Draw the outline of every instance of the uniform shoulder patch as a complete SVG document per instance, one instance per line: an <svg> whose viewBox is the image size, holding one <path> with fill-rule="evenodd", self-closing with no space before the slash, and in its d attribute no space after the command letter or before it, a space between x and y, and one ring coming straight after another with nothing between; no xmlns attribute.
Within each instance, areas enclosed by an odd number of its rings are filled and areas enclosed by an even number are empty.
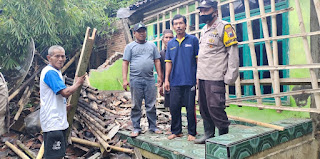
<svg viewBox="0 0 320 159"><path fill-rule="evenodd" d="M237 38L236 34L234 30L230 24L228 24L224 26L224 29L223 42L225 46L225 47L229 47L233 45L238 44Z"/></svg>

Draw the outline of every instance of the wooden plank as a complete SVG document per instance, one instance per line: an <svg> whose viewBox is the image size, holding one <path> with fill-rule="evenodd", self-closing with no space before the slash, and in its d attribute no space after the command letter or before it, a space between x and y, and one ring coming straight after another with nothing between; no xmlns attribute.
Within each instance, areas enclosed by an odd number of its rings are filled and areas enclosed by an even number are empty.
<svg viewBox="0 0 320 159"><path fill-rule="evenodd" d="M274 37L265 38L261 39L257 39L250 41L239 42L238 45L242 45L247 44L252 42L255 43L274 40L279 40L286 39L295 38L309 36L320 35L320 31L316 31L314 32L304 33L289 35L285 35Z"/></svg>
<svg viewBox="0 0 320 159"><path fill-rule="evenodd" d="M238 76L235 82L235 89L237 98L241 97L242 96L241 91L240 76L240 74L238 74ZM229 3L230 16L231 22L231 23L235 22L235 14L234 7L233 3ZM227 85L226 88L226 99L230 98L229 97L229 85ZM234 24L233 27L235 30L236 32L236 27Z"/></svg>
<svg viewBox="0 0 320 159"><path fill-rule="evenodd" d="M282 131L284 130L284 127L280 126L267 123L257 121L253 120L240 117L233 116L229 115L228 116L227 114L228 118L235 120L242 121L244 122L253 124L261 126L270 128Z"/></svg>
<svg viewBox="0 0 320 159"><path fill-rule="evenodd" d="M278 107L270 105L256 104L252 103L236 102L232 102L228 104L232 105L230 104L235 105L239 105L249 107L254 107L263 109L267 109L282 110L290 111L305 112L320 113L320 110L315 108L304 108L292 107L280 106Z"/></svg>
<svg viewBox="0 0 320 159"><path fill-rule="evenodd" d="M270 41L265 41L265 46L267 57L269 67L270 66L274 66L273 54L271 45ZM265 17L261 19L262 23L263 34L265 38L269 38L269 31L266 17ZM278 79L280 78L276 79L274 75L274 70L270 70L270 76L272 80L272 87L273 91L277 91L275 90L278 89L280 90L280 86L279 84L278 86L276 81L280 80ZM257 1L259 2L260 14L263 16L265 16L265 10L264 1L262 0ZM280 106L281 104L281 99L278 97L276 97L275 100L276 106Z"/></svg>
<svg viewBox="0 0 320 159"><path fill-rule="evenodd" d="M189 5L186 5L186 14L185 14L187 21L186 32L189 33L190 31L190 24L191 26L190 22L190 18L189 9Z"/></svg>
<svg viewBox="0 0 320 159"><path fill-rule="evenodd" d="M236 0L227 0L223 2L219 2L218 5L219 8L220 6L230 3L228 4L233 4L231 3L238 1ZM219 1L220 1L221 0L219 0Z"/></svg>
<svg viewBox="0 0 320 159"><path fill-rule="evenodd" d="M200 33L199 26L199 12L198 12L196 13L195 14L195 30L199 30ZM195 3L195 7L196 9L199 5L199 3L197 0ZM199 38L199 36L200 35L196 34L196 37ZM190 34L192 34L191 32Z"/></svg>
<svg viewBox="0 0 320 159"><path fill-rule="evenodd" d="M259 78L259 74L257 70L253 70L253 75L255 88L255 92L257 96L261 96L261 91ZM257 61L255 48L254 43L249 43L250 52L251 58L251 62L253 67L257 67ZM254 39L253 37L252 22L250 21L247 22L248 37L249 41L252 41ZM250 18L250 10L249 1L245 0L245 8L246 18ZM258 99L257 102L258 104L262 104L262 99Z"/></svg>
<svg viewBox="0 0 320 159"><path fill-rule="evenodd" d="M169 14L170 18L170 23L169 21L170 25L170 29L173 30L173 27L171 21L173 17L172 12L171 10Z"/></svg>
<svg viewBox="0 0 320 159"><path fill-rule="evenodd" d="M263 14L265 15L260 15L254 16L247 18L238 20L232 23L233 24L238 24L246 22L255 20L265 18L270 16L274 16L280 14L286 13L287 12L292 11L295 9L292 7L290 7L288 8L275 11L273 11Z"/></svg>
<svg viewBox="0 0 320 159"><path fill-rule="evenodd" d="M280 80L280 84L283 85L311 85L311 79L309 78L281 78ZM253 79L243 80L243 79L239 82L243 85L253 85L254 83ZM261 85L271 85L271 79L269 78L264 78L266 79L261 79L260 82ZM320 83L320 81L318 78L318 83Z"/></svg>
<svg viewBox="0 0 320 159"><path fill-rule="evenodd" d="M313 68L320 68L320 63L315 63L311 64L306 64L290 65L285 65L269 66L265 66L249 67L241 67L240 66L239 71L245 71L262 70L278 70L295 69L303 69L310 68L308 69Z"/></svg>
<svg viewBox="0 0 320 159"><path fill-rule="evenodd" d="M301 9L299 0L295 0L297 14L298 16L300 29L302 34L305 34L306 32L304 23ZM308 41L307 36L303 36L302 38L305 52L307 61L308 64L312 64L313 62L309 45ZM314 89L318 89L318 82L317 76L315 70L311 69L309 69L310 73L310 77L312 82L311 82L313 90ZM314 96L317 109L320 109L320 95L319 93L315 93Z"/></svg>
<svg viewBox="0 0 320 159"><path fill-rule="evenodd" d="M249 96L238 98L233 98L226 101L226 103L237 102L242 101L253 100L265 98L270 98L286 96L298 95L303 94L318 93L320 92L320 88L316 89L306 89L294 91L284 92L277 94L266 94L259 96Z"/></svg>
<svg viewBox="0 0 320 159"><path fill-rule="evenodd" d="M82 48L80 57L76 71L75 76L81 76L85 74L88 67L89 62L93 47L96 33L97 30L94 28L92 31L92 36L89 35L91 30L89 26L86 31L86 32L83 45ZM68 98L70 99L68 103L71 104L71 109L68 111L67 118L69 125L68 132L67 130L67 135L69 135L70 129L71 128L72 128L73 119L78 105L79 95L80 97L80 91L82 86L81 86ZM74 82L75 84L75 79Z"/></svg>
<svg viewBox="0 0 320 159"><path fill-rule="evenodd" d="M160 45L160 16L158 13L157 18L157 46L158 50L161 50Z"/></svg>

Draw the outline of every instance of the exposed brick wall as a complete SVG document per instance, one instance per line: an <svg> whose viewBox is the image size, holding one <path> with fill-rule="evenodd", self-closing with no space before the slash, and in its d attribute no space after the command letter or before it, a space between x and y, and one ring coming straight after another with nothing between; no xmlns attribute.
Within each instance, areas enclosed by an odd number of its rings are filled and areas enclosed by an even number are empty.
<svg viewBox="0 0 320 159"><path fill-rule="evenodd" d="M116 25L118 26L117 29L118 29L117 32L114 33L111 38L107 40L107 54L108 58L113 55L114 55L115 52L119 52L123 53L126 45L125 34L125 30L124 32L123 26L122 26L120 21L118 21Z"/></svg>

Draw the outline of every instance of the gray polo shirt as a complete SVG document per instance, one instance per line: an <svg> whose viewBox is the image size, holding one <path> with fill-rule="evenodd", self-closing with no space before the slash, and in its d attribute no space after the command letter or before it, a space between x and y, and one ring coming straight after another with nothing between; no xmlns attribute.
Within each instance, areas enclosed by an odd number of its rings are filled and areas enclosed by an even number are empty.
<svg viewBox="0 0 320 159"><path fill-rule="evenodd" d="M150 79L154 77L153 73L154 65L154 60L159 59L160 55L155 44L151 42L147 42L143 44L140 44L134 41L134 42L129 43L126 47L124 53L123 60L131 62L130 63L130 78L140 77L145 78L150 78Z"/></svg>
<svg viewBox="0 0 320 159"><path fill-rule="evenodd" d="M201 36L199 42L198 66L197 71L197 78L202 80L223 81L227 84L231 84L234 83L238 76L239 61L239 57L238 48L235 33L229 24L227 27L228 23L224 21L217 19L209 29L206 24L201 32ZM229 30L224 30L227 28ZM234 41L229 41L231 39Z"/></svg>

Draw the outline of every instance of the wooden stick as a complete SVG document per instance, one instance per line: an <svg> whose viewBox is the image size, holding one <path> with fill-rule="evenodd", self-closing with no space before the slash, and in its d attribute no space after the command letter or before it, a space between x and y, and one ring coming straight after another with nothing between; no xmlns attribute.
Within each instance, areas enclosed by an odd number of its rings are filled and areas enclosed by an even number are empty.
<svg viewBox="0 0 320 159"><path fill-rule="evenodd" d="M235 85L236 97L239 98L242 96L241 91L240 76L240 74L238 74L238 76L235 82ZM230 16L231 22L231 23L235 22L235 16L234 7L233 3L229 3ZM226 99L229 99L229 85L227 85L226 88ZM236 26L234 25L233 26L233 27L236 31Z"/></svg>
<svg viewBox="0 0 320 159"><path fill-rule="evenodd" d="M80 51L79 51L65 64L61 70L62 73L65 72L66 69L70 67L70 66L80 54Z"/></svg>
<svg viewBox="0 0 320 159"><path fill-rule="evenodd" d="M14 118L14 122L17 121L21 114L21 111L22 113L24 107L27 103L27 101L31 94L31 90L29 86L25 89L25 90L22 97L21 98L18 103L19 107L19 108Z"/></svg>
<svg viewBox="0 0 320 159"><path fill-rule="evenodd" d="M255 90L257 96L261 96L261 91L259 78L259 74L257 70L254 70L253 73L254 80ZM257 67L257 61L255 49L254 43L249 43L249 45L251 57L252 66L255 67ZM247 22L248 33L248 37L249 41L252 41L253 39L253 33L251 20ZM250 10L249 1L245 0L245 8L246 18L250 18ZM257 102L258 104L262 104L262 99L258 99ZM239 98L238 95L237 98Z"/></svg>
<svg viewBox="0 0 320 159"><path fill-rule="evenodd" d="M96 142L92 142L87 140L74 137L71 137L71 140L74 142L90 146L97 147L101 147L101 145L100 144ZM109 145L111 149L118 151L132 154L134 152L131 149L123 148L116 146Z"/></svg>
<svg viewBox="0 0 320 159"><path fill-rule="evenodd" d="M267 109L282 110L292 111L303 112L309 112L316 113L320 114L320 110L319 110L315 108L305 108L293 107L289 107L283 106L277 107L270 105L257 104L253 103L236 102L231 102L228 104L233 105L233 104L235 105L239 105L249 107L254 107L263 109Z"/></svg>
<svg viewBox="0 0 320 159"><path fill-rule="evenodd" d="M280 126L267 123L265 123L249 119L244 119L246 118L239 117L228 115L227 114L228 118L230 118L235 120L242 121L248 123L249 123L261 126L270 128L282 131L284 130L284 127Z"/></svg>
<svg viewBox="0 0 320 159"><path fill-rule="evenodd" d="M229 103L232 102L236 102L248 100L254 100L262 98L268 98L279 97L292 95L296 95L310 93L316 93L320 92L320 88L316 89L306 89L294 91L284 92L277 94L266 94L259 96L250 96L239 98L230 99L225 102Z"/></svg>
<svg viewBox="0 0 320 159"><path fill-rule="evenodd" d="M307 33L306 32L304 23L301 9L299 0L295 0L296 8L299 21L299 24L302 35L303 34ZM310 49L309 46L308 40L306 36L303 36L302 38L305 52L307 61L308 64L312 64L313 62ZM310 77L312 82L311 82L313 90L319 88L318 83L317 74L316 76L315 70L311 69L309 69L310 73ZM314 95L316 107L319 109L320 109L320 95L319 93L315 93Z"/></svg>
<svg viewBox="0 0 320 159"><path fill-rule="evenodd" d="M37 156L36 159L42 159L42 158L44 154L44 141L41 146Z"/></svg>
<svg viewBox="0 0 320 159"><path fill-rule="evenodd" d="M274 61L273 56L272 49L270 41L265 41L265 46L267 55L268 63L269 66L274 66ZM272 81L272 88L275 92L278 89L280 92L280 85L276 85L280 83L275 82L280 80L278 79L280 78L276 79L274 75L275 74L273 70L271 70L270 73L270 77ZM265 38L269 38L269 31L266 17L261 19L262 22L263 34ZM264 1L262 0L257 1L259 2L260 13L261 15L265 15L266 14L265 12ZM278 97L276 97L275 100L276 106L281 106L281 99ZM277 77L279 77L278 75Z"/></svg>
<svg viewBox="0 0 320 159"><path fill-rule="evenodd" d="M9 142L7 141L4 143L12 150L20 157L23 159L31 159L29 157L16 147Z"/></svg>
<svg viewBox="0 0 320 159"><path fill-rule="evenodd" d="M19 147L27 153L25 154L27 154L33 159L35 159L37 155L28 148L19 140L16 141L16 142Z"/></svg>
<svg viewBox="0 0 320 159"><path fill-rule="evenodd" d="M34 74L19 87L19 89L18 89L11 94L10 95L8 98L8 102L10 102L15 96L19 94L19 92L25 88L31 81L34 81L34 79L41 71L45 66L41 66Z"/></svg>
<svg viewBox="0 0 320 159"><path fill-rule="evenodd" d="M320 68L320 63L314 63L312 64L304 64L290 65L286 65L270 66L265 66L249 67L241 67L240 66L239 71L243 71L260 70L278 70L295 69L314 68Z"/></svg>
<svg viewBox="0 0 320 159"><path fill-rule="evenodd" d="M90 141L88 140L86 140L74 137L71 137L71 141L74 142L89 146L96 147L100 147L101 145L99 143Z"/></svg>

